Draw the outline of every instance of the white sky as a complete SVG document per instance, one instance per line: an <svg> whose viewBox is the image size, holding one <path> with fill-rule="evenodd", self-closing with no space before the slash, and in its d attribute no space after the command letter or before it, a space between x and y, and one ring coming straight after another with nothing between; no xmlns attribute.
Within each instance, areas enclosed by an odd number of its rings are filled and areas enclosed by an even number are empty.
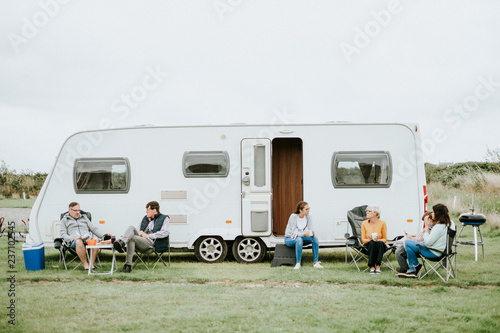
<svg viewBox="0 0 500 333"><path fill-rule="evenodd" d="M287 112L294 123L319 123L327 121L375 122L419 122L423 140L427 143L425 158L426 162L483 160L487 149L500 147L500 19L500 1L375 1L253 0L97 1L41 0L23 2L0 0L0 157L11 169L49 172L64 140L74 132L107 126L118 127L145 124L164 125L254 123L269 124L278 112ZM432 132L441 133L433 139ZM156 78L149 73L157 71Z"/></svg>

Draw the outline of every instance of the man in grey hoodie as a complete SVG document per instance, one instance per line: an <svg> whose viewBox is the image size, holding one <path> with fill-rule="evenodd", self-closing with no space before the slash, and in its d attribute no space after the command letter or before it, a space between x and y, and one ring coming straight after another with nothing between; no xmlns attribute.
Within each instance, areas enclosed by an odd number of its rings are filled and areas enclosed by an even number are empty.
<svg viewBox="0 0 500 333"><path fill-rule="evenodd" d="M112 236L109 234L103 234L96 225L95 227L85 214L81 214L80 205L76 202L70 202L68 213L65 214L61 220L60 227L60 235L69 246L76 250L77 255L83 264L85 269L88 270L89 266L87 259L87 255L85 245L86 240L91 237L91 233L100 238L106 235ZM93 255L91 259L91 267L94 268L94 263L99 251L92 251Z"/></svg>

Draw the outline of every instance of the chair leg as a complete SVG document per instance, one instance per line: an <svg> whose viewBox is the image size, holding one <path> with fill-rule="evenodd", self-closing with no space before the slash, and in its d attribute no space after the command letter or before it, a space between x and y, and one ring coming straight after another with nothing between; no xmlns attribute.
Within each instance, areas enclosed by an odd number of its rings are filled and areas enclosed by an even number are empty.
<svg viewBox="0 0 500 333"><path fill-rule="evenodd" d="M389 258L390 254L389 255L389 256L385 254L383 256L385 260L386 261L382 261L383 266L384 265L393 271L395 271L395 270Z"/></svg>
<svg viewBox="0 0 500 333"><path fill-rule="evenodd" d="M354 264L358 270L360 272L364 272L370 268L368 267L366 268L362 271L360 267L358 266L358 262L361 260L366 260L368 259L362 252L357 250L356 248L348 247L349 251L349 253L351 256L352 260L350 264L350 265ZM355 252L355 254L352 253Z"/></svg>
<svg viewBox="0 0 500 333"><path fill-rule="evenodd" d="M62 261L65 268L65 270L67 270L66 259L65 261L66 257L66 251L62 250L64 249L59 249L60 255L59 262L61 262Z"/></svg>
<svg viewBox="0 0 500 333"><path fill-rule="evenodd" d="M425 274L421 274L422 272L421 270L419 273L418 279L420 280L424 278L427 275L433 272L440 277L443 282L447 282L449 280L444 278L443 277L438 271L439 267L442 267L447 271L443 264L442 260L436 263L434 266L423 257L421 257L422 259L423 270L425 270ZM427 270L427 265L429 266L429 270Z"/></svg>
<svg viewBox="0 0 500 333"><path fill-rule="evenodd" d="M145 261L142 259L147 255L148 257L147 259L146 257L146 262L147 260L148 262L149 254L142 254L141 256L141 254L137 252L135 253L137 257L133 264L132 268L135 268L139 262L140 261L145 266L148 271L149 269L149 268Z"/></svg>
<svg viewBox="0 0 500 333"><path fill-rule="evenodd" d="M153 269L154 270L159 262L162 262L167 268L168 266L165 261L164 262L163 255L165 253L161 252L163 253L156 253L157 257L157 259L154 264Z"/></svg>

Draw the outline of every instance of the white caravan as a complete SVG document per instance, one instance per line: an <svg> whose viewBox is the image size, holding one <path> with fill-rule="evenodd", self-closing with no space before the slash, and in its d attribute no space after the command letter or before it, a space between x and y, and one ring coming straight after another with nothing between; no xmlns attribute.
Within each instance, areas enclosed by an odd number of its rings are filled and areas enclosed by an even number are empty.
<svg viewBox="0 0 500 333"><path fill-rule="evenodd" d="M415 124L325 123L326 124L195 126L126 128L80 132L73 135L66 140L33 207L30 218L30 237L36 241L50 243L58 234L59 217L71 201L79 202L82 209L92 213L93 220L102 230L120 236L129 225L138 225L145 213L145 203L154 200L160 202L161 212L170 216L171 248L194 250L198 259L205 262L221 262L231 250L238 262L260 262L267 250L284 241L284 233L288 219L300 200L310 203L312 216L321 247L345 246L345 233L351 231L345 213L357 205L376 204L381 207L381 218L387 222L389 240L406 232L416 233L421 227L421 218L427 204L424 164L422 159L419 127Z"/></svg>

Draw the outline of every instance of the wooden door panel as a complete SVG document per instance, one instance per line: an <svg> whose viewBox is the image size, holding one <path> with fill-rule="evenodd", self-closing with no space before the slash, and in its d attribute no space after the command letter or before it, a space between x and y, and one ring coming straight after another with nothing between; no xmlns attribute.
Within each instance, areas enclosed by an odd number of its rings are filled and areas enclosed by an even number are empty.
<svg viewBox="0 0 500 333"><path fill-rule="evenodd" d="M297 203L303 199L303 188L302 179L303 169L302 140L298 138L279 138L273 140L272 174L273 180L273 234L283 237L290 214L295 211Z"/></svg>

